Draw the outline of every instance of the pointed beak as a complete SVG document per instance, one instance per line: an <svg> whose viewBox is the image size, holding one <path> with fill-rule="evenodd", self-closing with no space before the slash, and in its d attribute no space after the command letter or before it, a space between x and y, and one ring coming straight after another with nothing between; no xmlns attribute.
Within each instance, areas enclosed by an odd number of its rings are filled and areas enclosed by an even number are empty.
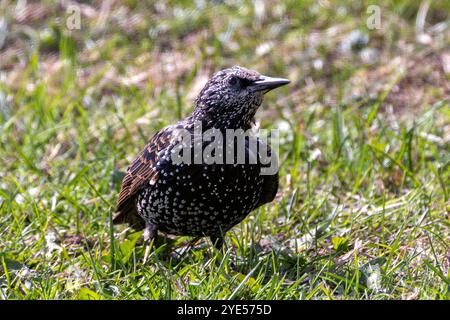
<svg viewBox="0 0 450 320"><path fill-rule="evenodd" d="M261 78L251 84L251 88L255 91L264 91L264 93L276 88L287 84L290 83L290 80L282 78L276 78L264 76L261 76Z"/></svg>

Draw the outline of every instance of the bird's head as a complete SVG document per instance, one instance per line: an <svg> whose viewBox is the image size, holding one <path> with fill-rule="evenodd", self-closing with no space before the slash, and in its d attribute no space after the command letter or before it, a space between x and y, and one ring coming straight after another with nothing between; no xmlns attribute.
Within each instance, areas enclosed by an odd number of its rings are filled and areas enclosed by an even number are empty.
<svg viewBox="0 0 450 320"><path fill-rule="evenodd" d="M255 71L237 66L222 70L214 74L208 81L197 97L195 103L195 107L193 115L196 119L207 121L215 126L228 128L237 127L244 127L248 125L253 118L256 111L261 104L263 99L263 95L269 91L280 86L288 84L291 81L281 78L275 78L264 76Z"/></svg>

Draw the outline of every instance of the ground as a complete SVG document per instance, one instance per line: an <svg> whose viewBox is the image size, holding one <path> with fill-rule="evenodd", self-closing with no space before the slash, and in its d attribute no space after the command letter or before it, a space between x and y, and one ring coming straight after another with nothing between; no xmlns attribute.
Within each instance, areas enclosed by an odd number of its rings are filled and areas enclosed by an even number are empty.
<svg viewBox="0 0 450 320"><path fill-rule="evenodd" d="M140 1L66 2L54 6L51 1L0 1L0 299L450 299L450 156L450 1L285 1L158 1L148 5ZM271 76L288 77L292 84L268 94L256 118L263 129L280 129L280 189L275 201L254 212L227 234L225 252L216 252L206 239L195 244L193 249L180 255L191 238L160 237L144 265L141 233L110 223L124 170L152 134L190 113L195 96L212 72L233 65L241 65ZM379 26L368 23L374 8L380 12Z"/></svg>

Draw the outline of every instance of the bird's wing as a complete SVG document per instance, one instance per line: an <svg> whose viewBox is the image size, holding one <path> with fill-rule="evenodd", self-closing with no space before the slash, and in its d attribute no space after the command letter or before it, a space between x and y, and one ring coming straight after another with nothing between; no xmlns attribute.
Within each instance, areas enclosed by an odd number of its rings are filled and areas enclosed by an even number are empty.
<svg viewBox="0 0 450 320"><path fill-rule="evenodd" d="M268 175L264 177L263 186L261 195L260 200L257 205L257 207L273 201L278 191L279 179L278 173L277 173L273 175Z"/></svg>
<svg viewBox="0 0 450 320"><path fill-rule="evenodd" d="M263 161L262 167L265 167L265 169L271 169L266 171L267 174L263 175L263 183L262 190L259 202L256 206L256 208L264 204L271 202L275 197L277 193L279 184L278 165L278 161L277 156L270 146L260 139L259 139L259 146L258 155L259 161ZM260 149L262 145L264 148Z"/></svg>
<svg viewBox="0 0 450 320"><path fill-rule="evenodd" d="M162 163L160 154L172 144L173 140L173 132L171 127L167 127L154 135L149 141L146 146L134 160L128 168L125 176L122 182L121 190L119 196L116 207L116 212L113 218L115 224L120 223L141 224L142 220L139 217L136 210L135 197L140 188L148 184L152 185L157 181Z"/></svg>

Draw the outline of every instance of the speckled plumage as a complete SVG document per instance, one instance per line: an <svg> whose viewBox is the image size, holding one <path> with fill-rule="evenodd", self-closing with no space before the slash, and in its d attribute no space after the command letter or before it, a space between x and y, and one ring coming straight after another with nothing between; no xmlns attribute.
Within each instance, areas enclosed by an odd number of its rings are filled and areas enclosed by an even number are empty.
<svg viewBox="0 0 450 320"><path fill-rule="evenodd" d="M194 135L194 126L201 122L203 132L212 128L222 131L224 138L226 129L250 129L256 109L261 105L264 93L290 81L265 77L256 72L240 67L233 67L214 74L197 97L192 115L174 125L166 127L154 135L140 154L131 164L123 181L114 219L115 223L127 222L139 226L145 225L145 238L152 239L158 230L170 234L196 236L209 236L217 246L221 246L225 232L241 221L253 210L274 199L278 186L278 174L261 175L262 164L258 161L254 164L233 164L202 163L198 164L174 163L171 157L177 143L177 130L182 129ZM246 137L246 156L251 138L264 143L256 137Z"/></svg>

